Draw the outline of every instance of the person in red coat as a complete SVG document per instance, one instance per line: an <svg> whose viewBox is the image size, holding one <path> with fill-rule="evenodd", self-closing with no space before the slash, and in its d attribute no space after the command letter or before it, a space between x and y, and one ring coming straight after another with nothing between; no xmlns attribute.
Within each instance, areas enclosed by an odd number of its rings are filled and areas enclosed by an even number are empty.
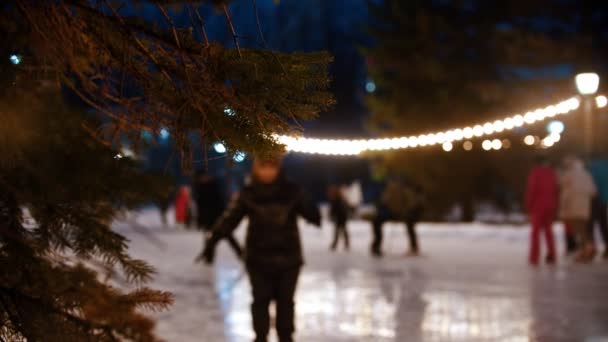
<svg viewBox="0 0 608 342"><path fill-rule="evenodd" d="M540 235L543 234L546 240L547 248L546 262L552 264L556 262L556 257L554 237L552 227L553 221L555 220L558 203L558 179L556 173L545 158L541 156L529 174L525 199L525 203L532 226L531 233L529 260L530 264L535 265L539 264L540 242Z"/></svg>
<svg viewBox="0 0 608 342"><path fill-rule="evenodd" d="M176 223L181 224L187 225L189 221L189 217L190 213L189 214L190 200L190 188L184 185L179 188L178 193L175 200L175 219Z"/></svg>

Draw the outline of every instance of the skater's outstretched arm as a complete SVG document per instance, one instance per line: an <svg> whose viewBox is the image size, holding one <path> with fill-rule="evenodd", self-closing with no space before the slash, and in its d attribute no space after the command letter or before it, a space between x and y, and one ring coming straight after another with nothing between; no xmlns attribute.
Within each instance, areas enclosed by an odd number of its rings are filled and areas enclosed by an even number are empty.
<svg viewBox="0 0 608 342"><path fill-rule="evenodd" d="M304 190L300 190L300 194L298 202L298 212L304 219L313 224L319 227L321 226L321 215L318 206L312 200Z"/></svg>
<svg viewBox="0 0 608 342"><path fill-rule="evenodd" d="M205 245L205 248L202 254L205 260L209 263L213 262L215 247L218 241L232 234L246 214L246 207L243 202L241 195L240 195L233 199L228 207L223 214L214 225Z"/></svg>

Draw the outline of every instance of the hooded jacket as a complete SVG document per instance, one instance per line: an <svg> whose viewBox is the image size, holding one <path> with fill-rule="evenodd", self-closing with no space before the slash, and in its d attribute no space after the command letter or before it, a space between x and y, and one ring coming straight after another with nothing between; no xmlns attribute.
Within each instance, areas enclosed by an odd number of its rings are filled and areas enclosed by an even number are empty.
<svg viewBox="0 0 608 342"><path fill-rule="evenodd" d="M589 219L591 211L591 202L596 193L596 187L590 174L585 169L583 163L579 160L573 160L564 172L561 178L560 209L560 217L563 219L580 219L585 220Z"/></svg>
<svg viewBox="0 0 608 342"><path fill-rule="evenodd" d="M244 259L248 267L275 268L285 268L301 266L304 262L297 221L298 215L315 225L320 226L321 216L318 208L306 195L301 187L280 176L273 184L261 184L254 181L242 189L215 225L209 242L214 245L220 239L229 235L239 224L243 218L247 217L249 221L247 230Z"/></svg>

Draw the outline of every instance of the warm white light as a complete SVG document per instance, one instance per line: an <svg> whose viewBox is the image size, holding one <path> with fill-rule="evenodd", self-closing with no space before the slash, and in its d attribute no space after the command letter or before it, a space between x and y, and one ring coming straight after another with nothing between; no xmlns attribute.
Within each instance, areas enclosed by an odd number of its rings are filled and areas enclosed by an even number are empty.
<svg viewBox="0 0 608 342"><path fill-rule="evenodd" d="M490 151L488 150L492 149L492 142L489 140L484 140L482 144L482 148L487 151Z"/></svg>
<svg viewBox="0 0 608 342"><path fill-rule="evenodd" d="M127 147L123 147L121 150L122 153L120 154L124 157L134 157L135 155L134 151L131 149Z"/></svg>
<svg viewBox="0 0 608 342"><path fill-rule="evenodd" d="M433 136L433 141L436 141L436 143L442 143L446 141L449 141L449 139L447 139L447 134L443 132L440 132L431 136Z"/></svg>
<svg viewBox="0 0 608 342"><path fill-rule="evenodd" d="M576 86L579 93L583 95L591 95L596 93L598 89L600 80L599 76L595 73L583 73L576 75L575 80Z"/></svg>
<svg viewBox="0 0 608 342"><path fill-rule="evenodd" d="M453 148L453 144L450 142L444 142L442 146L444 151L448 152L452 150Z"/></svg>
<svg viewBox="0 0 608 342"><path fill-rule="evenodd" d="M500 132L504 131L505 127L504 123L502 121L498 120L493 123L493 130L496 132Z"/></svg>
<svg viewBox="0 0 608 342"><path fill-rule="evenodd" d="M473 143L470 141L465 141L463 144L463 149L467 151L468 151L472 150L473 146Z"/></svg>
<svg viewBox="0 0 608 342"><path fill-rule="evenodd" d="M483 127L481 125L477 125L473 127L473 132L474 136L479 137L481 137L483 135L484 131Z"/></svg>
<svg viewBox="0 0 608 342"><path fill-rule="evenodd" d="M568 105L570 110L575 110L579 108L580 104L580 103L579 99L574 97L566 101L566 102Z"/></svg>
<svg viewBox="0 0 608 342"><path fill-rule="evenodd" d="M445 131L414 136L364 140L342 140L324 139L294 138L276 135L277 141L285 145L288 151L332 155L357 155L365 151L379 151L412 148L423 146L443 145L448 142L452 144L456 141L489 135L531 124L559 115L567 114L579 108L581 103L578 97L573 97L555 104L527 112L523 115L515 115L504 119L468 127L452 129ZM552 137L547 137L543 139L533 136L524 137L524 144L531 146L541 142L545 145L544 141L556 143L559 138L559 134ZM487 151L500 143L501 148L508 148L510 142L506 140L496 142L489 140L485 144ZM608 99L604 96L597 96L595 100L598 107L608 106ZM564 131L553 121L548 128L553 132ZM462 144L465 151L473 148L472 142L468 141ZM169 135L169 131L163 130L160 135L166 139ZM234 116L234 112L227 108L226 114Z"/></svg>
<svg viewBox="0 0 608 342"><path fill-rule="evenodd" d="M490 134L494 133L494 128L492 123L485 123L483 127L484 134L490 135Z"/></svg>
<svg viewBox="0 0 608 342"><path fill-rule="evenodd" d="M474 133L472 128L470 127L465 127L463 130L463 137L467 139L469 139L473 137Z"/></svg>
<svg viewBox="0 0 608 342"><path fill-rule="evenodd" d="M524 143L529 146L530 146L534 144L536 140L534 136L530 135L527 135L524 139Z"/></svg>
<svg viewBox="0 0 608 342"><path fill-rule="evenodd" d="M550 139L555 142L559 142L561 139L561 135L556 133L554 133L550 134L547 138L551 138Z"/></svg>
<svg viewBox="0 0 608 342"><path fill-rule="evenodd" d="M224 144L220 142L216 142L213 146L215 152L221 154L226 153L227 150Z"/></svg>
<svg viewBox="0 0 608 342"><path fill-rule="evenodd" d="M553 117L557 115L557 108L555 106L551 105L546 108L546 116L549 117Z"/></svg>
<svg viewBox="0 0 608 342"><path fill-rule="evenodd" d="M458 141L463 139L464 138L464 134L462 129L457 129L453 131L453 140Z"/></svg>
<svg viewBox="0 0 608 342"><path fill-rule="evenodd" d="M492 149L496 150L500 150L502 147L502 142L498 139L494 139L492 142Z"/></svg>
<svg viewBox="0 0 608 342"><path fill-rule="evenodd" d="M556 134L559 135L563 133L565 129L565 126L563 122L558 120L553 120L547 125L547 129L548 133L552 134Z"/></svg>
<svg viewBox="0 0 608 342"><path fill-rule="evenodd" d="M511 143L509 139L503 139L502 142L502 147L505 149L509 149L511 147Z"/></svg>
<svg viewBox="0 0 608 342"><path fill-rule="evenodd" d="M595 100L596 100L596 104L598 108L603 108L607 106L608 104L608 99L606 96L600 95L602 96L597 96Z"/></svg>
<svg viewBox="0 0 608 342"><path fill-rule="evenodd" d="M524 116L524 122L528 124L531 124L535 122L536 120L536 116L534 112L527 112Z"/></svg>

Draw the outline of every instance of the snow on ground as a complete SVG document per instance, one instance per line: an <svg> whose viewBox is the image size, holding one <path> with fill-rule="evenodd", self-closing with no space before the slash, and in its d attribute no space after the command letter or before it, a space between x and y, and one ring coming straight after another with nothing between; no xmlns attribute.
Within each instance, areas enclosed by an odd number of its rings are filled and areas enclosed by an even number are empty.
<svg viewBox="0 0 608 342"><path fill-rule="evenodd" d="M407 247L403 226L388 223L385 228L384 259L372 259L368 253L371 231L369 223L354 220L349 225L352 243L351 250L332 253L328 249L332 236L331 228L327 224L320 230L303 224L301 230L307 263L301 275L296 299L297 323L296 341L580 341L591 342L608 341L608 262L597 261L594 265L576 265L562 258L558 266L531 268L526 265L527 241L528 230L521 226L493 226L478 224L421 224L419 228L423 257L404 258ZM131 253L155 266L159 272L151 286L174 293L176 301L170 310L156 315L158 335L169 341L251 341L253 336L249 311L250 297L248 279L226 243L220 243L215 266L203 266L192 261L201 248L202 238L199 232L161 227L156 211L146 211L137 218L138 226L116 223L115 229L131 238ZM242 240L245 229L241 226L236 235ZM556 224L555 232L561 236L561 227ZM558 238L559 248L564 244Z"/></svg>

